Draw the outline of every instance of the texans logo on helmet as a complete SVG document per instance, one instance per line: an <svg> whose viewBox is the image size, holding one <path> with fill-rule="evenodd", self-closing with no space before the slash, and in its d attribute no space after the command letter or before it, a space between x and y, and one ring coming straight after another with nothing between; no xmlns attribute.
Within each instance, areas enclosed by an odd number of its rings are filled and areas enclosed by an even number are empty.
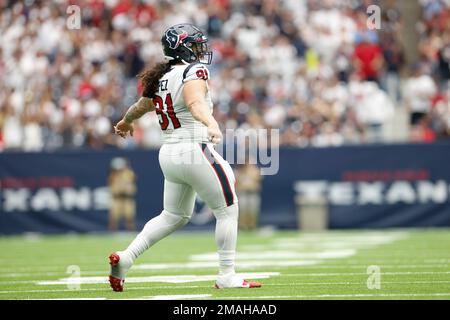
<svg viewBox="0 0 450 320"><path fill-rule="evenodd" d="M181 41L188 36L188 32L184 31L180 34L176 34L178 33L174 30L169 30L166 34L166 40L168 41L170 49L176 49Z"/></svg>

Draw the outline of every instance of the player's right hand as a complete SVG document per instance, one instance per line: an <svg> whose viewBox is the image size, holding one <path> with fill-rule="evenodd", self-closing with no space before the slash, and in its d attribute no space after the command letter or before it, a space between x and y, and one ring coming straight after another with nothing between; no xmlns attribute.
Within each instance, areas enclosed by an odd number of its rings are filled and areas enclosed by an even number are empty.
<svg viewBox="0 0 450 320"><path fill-rule="evenodd" d="M211 125L209 125L207 129L208 137L209 141L210 141L214 144L219 144L222 140L222 133L219 127L215 124Z"/></svg>
<svg viewBox="0 0 450 320"><path fill-rule="evenodd" d="M128 131L132 137L133 135L134 129L132 123L129 123L125 122L122 118L114 127L115 131L115 133L119 135L123 138L126 138Z"/></svg>

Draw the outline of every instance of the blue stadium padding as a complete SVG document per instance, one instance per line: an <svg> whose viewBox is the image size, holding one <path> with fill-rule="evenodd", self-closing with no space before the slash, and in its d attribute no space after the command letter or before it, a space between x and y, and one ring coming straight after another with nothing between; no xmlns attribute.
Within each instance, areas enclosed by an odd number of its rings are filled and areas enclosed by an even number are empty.
<svg viewBox="0 0 450 320"><path fill-rule="evenodd" d="M300 183L321 181L325 189L322 195L329 200L329 228L373 228L450 226L450 143L428 144L353 146L349 147L331 148L280 149L280 168L277 175L265 176L263 180L261 212L260 221L262 225L271 225L281 228L297 228L296 189ZM128 158L137 176L137 226L141 229L147 220L161 212L163 197L163 176L159 167L157 150L142 151L105 150L101 151L64 151L48 153L0 153L0 234L14 234L26 232L60 233L69 231L82 232L106 231L108 222L107 208L108 204L107 179L111 159L118 156ZM184 228L213 230L214 220L211 215L203 224L190 223ZM366 194L364 201L374 201L378 203L360 204L362 192ZM368 192L371 183L380 183L372 186L372 193ZM369 183L369 187L361 189L364 182ZM73 197L74 191L79 197ZM378 188L382 191L373 193Z"/></svg>

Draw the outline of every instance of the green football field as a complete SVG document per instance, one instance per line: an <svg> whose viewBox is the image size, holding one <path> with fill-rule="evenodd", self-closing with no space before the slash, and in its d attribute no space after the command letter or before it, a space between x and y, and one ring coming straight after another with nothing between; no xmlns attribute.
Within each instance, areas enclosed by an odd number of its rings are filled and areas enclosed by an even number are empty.
<svg viewBox="0 0 450 320"><path fill-rule="evenodd" d="M233 289L221 290L213 289L214 277L217 271L214 238L213 233L178 232L160 242L139 258L128 274L123 293L112 292L107 281L109 269L107 258L112 251L124 249L134 236L128 234L106 235L81 235L0 237L0 299L234 299L450 299L450 229L399 229L394 230L352 231L333 231L306 233L297 231L281 232L240 232L238 243L237 272L242 273L249 279L259 279L264 285L258 289Z"/></svg>

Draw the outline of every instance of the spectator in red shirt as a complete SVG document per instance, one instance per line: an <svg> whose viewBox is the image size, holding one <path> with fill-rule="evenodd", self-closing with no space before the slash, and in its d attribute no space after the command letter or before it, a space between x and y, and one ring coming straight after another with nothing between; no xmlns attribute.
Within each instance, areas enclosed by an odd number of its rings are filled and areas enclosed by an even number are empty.
<svg viewBox="0 0 450 320"><path fill-rule="evenodd" d="M367 33L361 35L361 40L355 47L353 58L355 68L357 73L361 80L368 81L372 81L379 82L380 71L383 65L383 56L381 48L377 43L371 42Z"/></svg>
<svg viewBox="0 0 450 320"><path fill-rule="evenodd" d="M435 141L436 139L436 134L433 130L429 125L429 118L427 117L423 117L417 125L411 128L411 141L413 142L424 143L431 143Z"/></svg>

